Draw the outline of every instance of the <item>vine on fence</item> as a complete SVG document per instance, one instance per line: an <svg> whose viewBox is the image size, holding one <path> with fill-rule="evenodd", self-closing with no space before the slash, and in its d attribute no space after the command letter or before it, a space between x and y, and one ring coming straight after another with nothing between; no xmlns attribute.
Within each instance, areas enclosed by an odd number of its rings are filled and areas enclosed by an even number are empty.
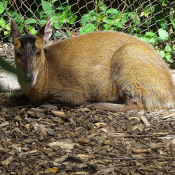
<svg viewBox="0 0 175 175"><path fill-rule="evenodd" d="M167 61L171 61L171 53L175 48L168 43L174 37L173 32L175 28L174 10L173 7L164 9L163 13L167 15L165 19L161 12L161 5L165 7L168 6L169 2L168 0L159 0L155 5L149 4L144 7L138 5L137 10L133 12L131 9L125 10L125 6L121 9L108 8L105 3L101 0L95 0L95 8L88 13L83 15L80 20L80 26L79 30L74 28L74 30L78 30L79 34L83 34L99 30L124 31L131 34L136 35L142 40L150 44L159 49L158 53ZM0 15L2 16L0 20L0 35L5 36L9 36L10 30L9 20L13 18L18 25L19 29L23 33L24 28L22 27L25 26L25 31L32 34L36 34L36 24L38 29L40 25L44 25L51 17L53 21L53 26L56 31L61 29L62 27L69 37L72 33L71 29L70 31L70 26L73 26L76 21L77 17L76 15L72 14L70 6L67 1L61 4L59 0L52 0L48 1L44 0L41 0L41 4L40 8L30 9L26 12L25 16L22 15L16 3L14 3L16 10L10 9L8 1L4 0L3 2L0 2ZM157 21L159 29L152 27L150 31L145 31L145 29L153 25ZM61 34L58 32L54 32L54 37L59 38ZM161 48L159 45L160 43L164 43L165 47ZM37 0L34 2L39 3L40 1ZM158 33L156 34L157 29Z"/></svg>

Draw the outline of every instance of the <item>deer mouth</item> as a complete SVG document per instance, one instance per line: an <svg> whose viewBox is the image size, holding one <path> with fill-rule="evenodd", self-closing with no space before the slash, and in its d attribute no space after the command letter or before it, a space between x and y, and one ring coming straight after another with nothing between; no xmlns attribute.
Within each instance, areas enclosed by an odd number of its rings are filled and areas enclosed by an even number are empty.
<svg viewBox="0 0 175 175"><path fill-rule="evenodd" d="M38 74L38 70L36 73L36 74L33 79L30 83L33 87L36 83Z"/></svg>

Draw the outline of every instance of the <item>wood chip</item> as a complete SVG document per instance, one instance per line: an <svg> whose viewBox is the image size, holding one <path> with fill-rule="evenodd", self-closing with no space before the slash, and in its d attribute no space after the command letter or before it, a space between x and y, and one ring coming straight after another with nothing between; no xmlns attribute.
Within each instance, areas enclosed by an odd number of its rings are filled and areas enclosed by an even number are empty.
<svg viewBox="0 0 175 175"><path fill-rule="evenodd" d="M90 142L90 139L86 137L82 137L84 138L76 138L75 141L77 143L81 143L86 144Z"/></svg>
<svg viewBox="0 0 175 175"><path fill-rule="evenodd" d="M140 116L141 119L148 128L150 125L150 124L146 118L146 117L142 115L143 116Z"/></svg>
<svg viewBox="0 0 175 175"><path fill-rule="evenodd" d="M66 116L64 112L58 110L56 111L52 110L51 112L56 116L60 117L64 119L66 119Z"/></svg>
<svg viewBox="0 0 175 175"><path fill-rule="evenodd" d="M6 166L12 162L14 158L11 156L10 157L3 161L0 161L0 165L6 165Z"/></svg>
<svg viewBox="0 0 175 175"><path fill-rule="evenodd" d="M0 152L1 156L0 165L0 174L72 174L70 175L81 174L87 175L94 174L130 174L134 175L143 174L174 174L175 170L175 152L174 148L175 142L175 110L164 110L149 112L142 111L140 112L133 111L121 112L110 112L103 109L83 108L82 106L74 108L66 107L62 107L57 104L47 105L33 106L24 94L13 99L9 98L7 93L5 98L4 94L0 94Z"/></svg>

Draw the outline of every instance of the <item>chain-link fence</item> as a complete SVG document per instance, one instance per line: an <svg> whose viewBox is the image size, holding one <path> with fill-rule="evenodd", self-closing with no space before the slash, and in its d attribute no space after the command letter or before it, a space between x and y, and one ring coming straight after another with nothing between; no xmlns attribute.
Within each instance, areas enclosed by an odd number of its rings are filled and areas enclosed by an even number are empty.
<svg viewBox="0 0 175 175"><path fill-rule="evenodd" d="M151 40L158 35L158 31L162 29L168 33L172 40L173 36L173 32L175 28L175 12L174 14L175 1L165 0L95 0L25 0L0 0L0 12L1 16L0 21L0 42L5 43L10 41L10 26L9 22L11 18L13 18L21 31L27 33L35 34L40 26L45 24L52 17L54 30L53 34L53 38L56 40L61 38L65 38L71 36L82 34L99 30L107 30L122 31L127 33L134 34L141 37L146 35L147 38Z"/></svg>

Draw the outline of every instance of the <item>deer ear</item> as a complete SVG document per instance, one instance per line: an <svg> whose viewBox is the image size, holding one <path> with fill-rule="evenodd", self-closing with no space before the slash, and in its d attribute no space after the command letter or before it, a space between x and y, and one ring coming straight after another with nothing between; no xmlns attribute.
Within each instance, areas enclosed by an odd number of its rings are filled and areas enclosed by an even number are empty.
<svg viewBox="0 0 175 175"><path fill-rule="evenodd" d="M14 39L20 36L21 36L20 30L18 28L14 20L12 18L10 21L10 25L11 31L12 41L14 41Z"/></svg>
<svg viewBox="0 0 175 175"><path fill-rule="evenodd" d="M46 41L51 37L52 33L53 26L52 23L52 19L46 23L43 27L41 27L36 35L40 37L45 41Z"/></svg>

